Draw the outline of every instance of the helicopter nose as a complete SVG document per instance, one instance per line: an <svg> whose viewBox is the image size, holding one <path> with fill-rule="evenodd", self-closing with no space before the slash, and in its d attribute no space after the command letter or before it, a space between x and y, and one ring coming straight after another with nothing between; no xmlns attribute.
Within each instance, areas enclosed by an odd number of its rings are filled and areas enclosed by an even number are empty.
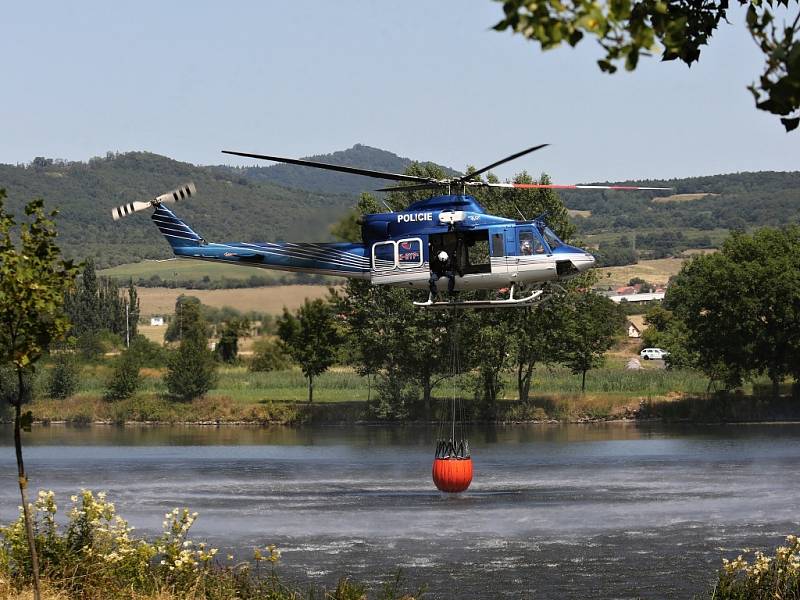
<svg viewBox="0 0 800 600"><path fill-rule="evenodd" d="M579 272L584 272L593 267L596 262L596 258L591 254L587 252L583 252L580 257L573 261L575 265Z"/></svg>

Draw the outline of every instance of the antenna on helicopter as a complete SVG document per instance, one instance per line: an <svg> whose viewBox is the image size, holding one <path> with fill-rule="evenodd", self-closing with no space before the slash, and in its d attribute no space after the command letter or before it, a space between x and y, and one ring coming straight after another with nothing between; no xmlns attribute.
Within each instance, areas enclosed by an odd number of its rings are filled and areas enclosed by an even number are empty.
<svg viewBox="0 0 800 600"><path fill-rule="evenodd" d="M512 199L512 203L518 214L519 214L523 221L527 221L527 219L526 217L519 208L516 203Z"/></svg>
<svg viewBox="0 0 800 600"><path fill-rule="evenodd" d="M382 204L391 212L395 212L395 211L389 203L384 199L382 199Z"/></svg>

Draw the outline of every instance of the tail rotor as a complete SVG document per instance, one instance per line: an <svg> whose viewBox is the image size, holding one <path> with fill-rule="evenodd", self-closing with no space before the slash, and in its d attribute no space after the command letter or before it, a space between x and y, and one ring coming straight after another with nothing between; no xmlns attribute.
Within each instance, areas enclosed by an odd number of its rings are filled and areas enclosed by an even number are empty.
<svg viewBox="0 0 800 600"><path fill-rule="evenodd" d="M191 182L180 187L160 195L149 201L136 201L125 204L112 209L112 218L116 221L131 214L145 210L152 207L155 208L164 203L177 203L196 195L196 186Z"/></svg>

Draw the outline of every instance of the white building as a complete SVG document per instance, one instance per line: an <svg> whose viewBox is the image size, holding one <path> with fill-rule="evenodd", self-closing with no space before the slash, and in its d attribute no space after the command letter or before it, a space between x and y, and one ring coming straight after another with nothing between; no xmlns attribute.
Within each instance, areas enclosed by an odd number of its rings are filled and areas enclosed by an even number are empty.
<svg viewBox="0 0 800 600"><path fill-rule="evenodd" d="M150 318L150 325L153 326L163 326L164 324L164 318L161 316L155 316Z"/></svg>

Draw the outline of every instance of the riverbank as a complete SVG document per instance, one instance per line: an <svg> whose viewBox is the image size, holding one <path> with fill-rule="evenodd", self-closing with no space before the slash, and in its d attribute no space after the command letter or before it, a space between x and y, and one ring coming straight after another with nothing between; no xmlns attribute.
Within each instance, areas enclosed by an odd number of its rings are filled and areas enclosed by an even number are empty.
<svg viewBox="0 0 800 600"><path fill-rule="evenodd" d="M66 399L49 398L46 394L46 373L41 371L34 385L34 401L27 405L37 423L62 422L75 424L108 423L225 424L280 425L385 423L373 405L377 394L375 383L344 367L326 372L315 380L314 403L306 403L307 383L301 372L295 369L271 372L250 372L244 367L220 367L217 386L204 397L190 402L179 402L168 398L163 381L164 369L142 368L140 389L132 398L116 401L104 400L104 392L113 371L105 364L83 365L77 392ZM709 395L704 393L707 382L698 373L651 368L640 371L627 371L613 365L591 371L587 377L587 391L581 394L579 377L562 368L537 367L532 380L530 400L522 403L517 399L515 380L507 373L499 399L490 407L475 398L469 374L456 381L455 393L463 400L465 420L475 422L518 423L576 423L597 421L649 419L684 422L739 422L800 420L800 403L791 400L791 386L782 387L782 398L771 399L766 389L751 386L745 394ZM434 387L430 420L439 420L453 394L452 380ZM8 421L11 415L8 407L0 407L0 421ZM422 406L411 407L419 415L423 414Z"/></svg>
<svg viewBox="0 0 800 600"><path fill-rule="evenodd" d="M40 398L28 405L35 422L42 424L59 423L78 425L101 424L163 424L207 426L212 425L283 425L287 426L425 423L422 419L391 421L376 418L369 403L362 401L334 401L318 403L270 401L239 402L229 397L211 396L186 403L176 402L160 395L148 394L121 401L109 402L95 396L79 395L63 400ZM588 394L535 396L527 402L506 399L496 402L494 419L479 418L476 404L465 399L467 421L475 423L513 424L522 423L579 423L625 421L659 421L669 423L727 423L800 422L800 402L791 397L774 398L743 394L649 398L635 398ZM440 409L446 403L446 399L435 399L435 406ZM9 422L9 414L1 421Z"/></svg>

